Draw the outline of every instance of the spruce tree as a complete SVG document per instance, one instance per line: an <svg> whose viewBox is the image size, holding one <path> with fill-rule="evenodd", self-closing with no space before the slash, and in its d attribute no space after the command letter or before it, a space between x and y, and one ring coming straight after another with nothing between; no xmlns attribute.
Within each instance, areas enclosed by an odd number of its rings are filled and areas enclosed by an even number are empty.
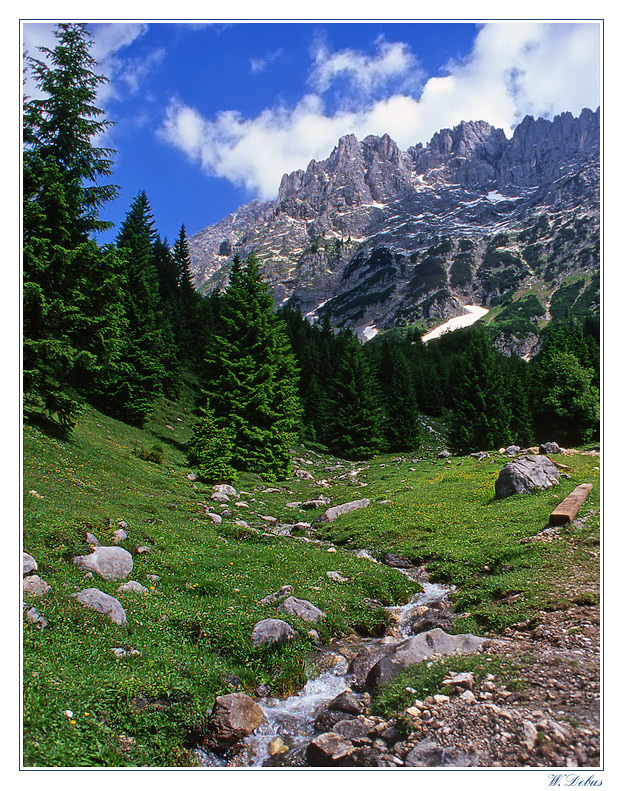
<svg viewBox="0 0 624 791"><path fill-rule="evenodd" d="M384 402L386 447L390 452L411 451L415 450L421 445L421 433L414 381L405 355L397 346L387 343L383 345L380 363L379 380Z"/></svg>
<svg viewBox="0 0 624 791"><path fill-rule="evenodd" d="M505 401L505 388L498 354L488 343L482 329L476 327L471 333L458 386L454 392L454 411L449 441L455 451L464 452L489 449L510 443L510 413Z"/></svg>
<svg viewBox="0 0 624 791"><path fill-rule="evenodd" d="M208 343L206 366L207 381L205 391L218 428L231 430L235 451L233 465L239 470L251 471L272 479L283 478L289 473L291 447L298 437L301 410L298 394L298 370L281 321L273 311L273 299L268 286L263 282L258 263L251 254L244 265L236 258L231 272L229 285L220 300L218 321Z"/></svg>
<svg viewBox="0 0 624 791"><path fill-rule="evenodd" d="M333 453L351 459L361 459L369 457L380 451L382 444L381 424L383 418L374 380L359 342L353 335L348 341L340 358L331 390L329 403L330 415L327 436L327 444Z"/></svg>
<svg viewBox="0 0 624 791"><path fill-rule="evenodd" d="M98 182L112 172L111 150L95 146L94 140L111 125L94 103L98 88L107 79L92 72L96 62L90 54L92 40L84 24L60 24L54 33L58 43L53 49L41 48L48 61L27 57L27 66L43 98L24 100L23 207L23 243L24 393L30 404L38 404L67 431L76 423L81 393L98 384L111 373L109 363L115 358L120 327L117 308L106 299L116 294L115 273L109 256L100 254L91 236L111 225L98 219L99 208L118 193L116 187ZM99 356L107 341L111 343L110 353ZM105 303L105 313L98 312Z"/></svg>

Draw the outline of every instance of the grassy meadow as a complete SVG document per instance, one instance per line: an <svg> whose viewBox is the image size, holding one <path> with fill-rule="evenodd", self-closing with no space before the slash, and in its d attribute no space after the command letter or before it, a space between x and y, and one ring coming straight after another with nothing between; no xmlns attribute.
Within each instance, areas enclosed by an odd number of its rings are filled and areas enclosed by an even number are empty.
<svg viewBox="0 0 624 791"><path fill-rule="evenodd" d="M493 452L491 461L452 457L450 465L429 454L376 457L367 463L342 462L314 448L296 448L297 466L311 471L316 479L269 483L245 474L235 484L244 505L229 504L233 514L217 526L206 514L212 487L190 479L184 449L194 421L188 405L163 401L146 427L140 431L86 407L71 437L64 441L28 423L23 436L24 497L23 548L38 560L38 574L53 587L44 597L26 599L49 621L44 630L25 623L23 634L23 760L25 766L157 766L193 764L188 748L202 731L216 695L239 689L253 695L259 684L267 684L275 696L298 690L313 669L314 642L350 633L376 634L388 618L382 606L405 602L419 587L395 570L356 556L349 550L366 548L378 558L391 551L426 565L434 580L456 584L457 631L483 634L531 617L538 609L563 607L584 594L597 575L599 540L599 458L580 454L560 458L570 469L558 486L546 492L494 501L494 482L506 459ZM261 605L259 600L288 583L296 596L316 603L327 615L310 636L310 624L284 615L302 637L288 646L251 648L250 633L256 621L281 616L275 604ZM71 560L88 552L87 530L107 545L123 520L129 537L120 544L134 554L133 578L146 587L149 594L116 591L122 581L86 580ZM261 516L275 516L280 523L312 522L323 510L303 511L286 505L324 494L335 504L367 497L371 506L289 537L273 536ZM525 541L545 527L551 510L579 483L595 484L583 511L584 525L560 530L560 541ZM78 604L70 594L92 586L118 598L127 613L128 624L120 627ZM340 584L327 578L327 571L337 571L348 580ZM118 659L112 649L123 648L128 655ZM306 532L323 543L304 541ZM248 527L234 525L235 518L247 521Z"/></svg>

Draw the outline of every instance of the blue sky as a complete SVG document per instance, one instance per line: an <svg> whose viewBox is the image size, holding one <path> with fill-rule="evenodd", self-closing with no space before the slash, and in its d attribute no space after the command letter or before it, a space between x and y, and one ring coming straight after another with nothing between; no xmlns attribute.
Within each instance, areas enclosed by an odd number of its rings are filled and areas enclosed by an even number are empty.
<svg viewBox="0 0 624 791"><path fill-rule="evenodd" d="M98 71L111 79L99 97L99 105L116 125L101 143L116 149L113 182L121 187L120 196L101 213L117 226L100 240L111 241L137 192L146 190L159 233L173 243L182 223L191 234L229 214L245 201L275 197L282 174L327 157L341 135L354 132L358 138L388 132L402 148L429 140L437 130L467 120L483 119L503 128L508 135L526 113L548 117L567 109L577 115L585 105L594 109L600 104L600 26L597 22L563 23L498 22L485 24L462 23L296 22L288 23L256 22L208 23L119 21L88 25L94 36L93 55L98 59ZM22 41L30 53L37 56L37 45L53 45L52 24L32 22L22 24Z"/></svg>

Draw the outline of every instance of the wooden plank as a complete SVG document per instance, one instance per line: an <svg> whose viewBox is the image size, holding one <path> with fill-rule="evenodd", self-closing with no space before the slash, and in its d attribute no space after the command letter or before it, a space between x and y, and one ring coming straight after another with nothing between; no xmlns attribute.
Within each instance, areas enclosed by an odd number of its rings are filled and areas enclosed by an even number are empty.
<svg viewBox="0 0 624 791"><path fill-rule="evenodd" d="M576 487L557 507L550 515L549 525L553 526L566 524L571 522L574 519L593 488L593 484L583 484Z"/></svg>

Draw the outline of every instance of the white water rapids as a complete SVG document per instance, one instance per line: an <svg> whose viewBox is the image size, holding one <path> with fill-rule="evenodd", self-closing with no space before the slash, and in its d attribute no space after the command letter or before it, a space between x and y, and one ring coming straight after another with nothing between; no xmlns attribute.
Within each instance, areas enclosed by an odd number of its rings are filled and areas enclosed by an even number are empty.
<svg viewBox="0 0 624 791"><path fill-rule="evenodd" d="M348 663L340 653L328 651L335 661L333 667L316 678L309 680L299 693L282 700L270 698L264 701L258 701L264 712L263 721L256 731L246 739L242 765L260 767L269 759L269 742L279 735L289 746L290 765L305 765L303 754L306 746L314 737L314 721L322 706L342 692L351 688L352 677L348 675ZM404 629L404 624L408 622L410 613L414 608L443 601L455 588L432 583L421 583L423 590L417 594L405 605L387 608L397 622L402 635L396 639L396 644L410 636ZM198 754L203 766L226 766L227 762L214 754L198 749ZM362 637L362 645L375 644L379 640ZM409 576L409 570L396 569Z"/></svg>

